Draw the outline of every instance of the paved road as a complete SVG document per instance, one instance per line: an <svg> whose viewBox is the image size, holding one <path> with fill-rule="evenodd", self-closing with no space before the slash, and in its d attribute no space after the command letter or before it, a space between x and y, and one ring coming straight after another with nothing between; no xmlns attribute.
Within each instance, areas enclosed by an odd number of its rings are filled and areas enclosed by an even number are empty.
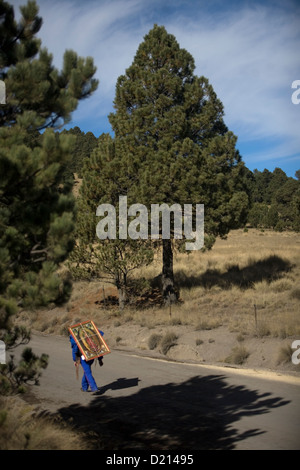
<svg viewBox="0 0 300 470"><path fill-rule="evenodd" d="M235 370L177 363L136 356L127 352L115 351L104 357L104 367L93 366L93 373L101 390L97 396L80 391L80 380L76 379L68 338L34 335L29 345L36 354L46 353L50 355L49 366L43 373L38 387L34 387L34 398L39 404L42 413L53 414L58 411L63 418L69 420L92 440L94 447L109 450L132 449L168 450L237 449L280 449L285 450L300 449L300 379L292 378L287 381L281 377L265 379L263 375L239 373Z"/></svg>

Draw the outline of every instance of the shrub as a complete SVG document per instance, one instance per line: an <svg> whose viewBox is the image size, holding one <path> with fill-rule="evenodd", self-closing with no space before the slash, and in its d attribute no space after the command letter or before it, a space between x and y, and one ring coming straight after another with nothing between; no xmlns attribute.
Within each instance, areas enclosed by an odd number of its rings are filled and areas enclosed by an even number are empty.
<svg viewBox="0 0 300 470"><path fill-rule="evenodd" d="M231 353L225 360L226 363L234 364L238 365L242 365L246 360L249 357L250 353L246 350L246 348L242 346L237 346L232 349Z"/></svg>
<svg viewBox="0 0 300 470"><path fill-rule="evenodd" d="M152 334L149 339L148 342L148 346L150 350L154 350L159 344L161 340L162 336L157 334Z"/></svg>
<svg viewBox="0 0 300 470"><path fill-rule="evenodd" d="M243 342L245 339L244 334L240 333L236 336L238 337L236 338L238 342Z"/></svg>
<svg viewBox="0 0 300 470"><path fill-rule="evenodd" d="M211 324L207 321L205 320L203 320L199 322L196 327L196 331L199 330L211 330L213 328Z"/></svg>
<svg viewBox="0 0 300 470"><path fill-rule="evenodd" d="M277 364L279 364L291 362L292 354L293 354L293 350L290 345L286 345L281 347L279 352L277 360Z"/></svg>
<svg viewBox="0 0 300 470"><path fill-rule="evenodd" d="M180 318L171 318L170 323L172 326L181 325L182 325L182 322Z"/></svg>
<svg viewBox="0 0 300 470"><path fill-rule="evenodd" d="M196 346L197 346L201 345L205 342L199 338L197 339L196 340Z"/></svg>
<svg viewBox="0 0 300 470"><path fill-rule="evenodd" d="M161 340L161 352L166 355L170 348L177 344L177 342L178 336L174 333L172 332L168 332Z"/></svg>
<svg viewBox="0 0 300 470"><path fill-rule="evenodd" d="M263 321L259 321L256 330L256 336L260 338L267 336L270 336L271 332L269 326Z"/></svg>
<svg viewBox="0 0 300 470"><path fill-rule="evenodd" d="M292 298L300 300L300 288L296 288L292 290L291 294L290 294Z"/></svg>

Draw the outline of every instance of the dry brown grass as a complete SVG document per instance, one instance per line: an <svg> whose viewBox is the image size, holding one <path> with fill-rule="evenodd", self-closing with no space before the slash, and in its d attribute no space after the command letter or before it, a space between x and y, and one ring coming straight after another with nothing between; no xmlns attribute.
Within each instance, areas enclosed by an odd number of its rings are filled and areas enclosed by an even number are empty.
<svg viewBox="0 0 300 470"><path fill-rule="evenodd" d="M232 364L241 365L245 362L249 355L249 353L247 349L243 346L239 345L232 348L232 350L230 354L225 360L225 362Z"/></svg>
<svg viewBox="0 0 300 470"><path fill-rule="evenodd" d="M55 421L46 417L36 417L34 413L34 409L17 397L0 397L0 450L7 450L83 450L87 448L87 443L80 434L75 432L68 426L64 423Z"/></svg>
<svg viewBox="0 0 300 470"><path fill-rule="evenodd" d="M300 237L297 233L250 230L246 232L237 230L231 232L226 240L218 239L211 251L175 255L174 264L175 277L180 286L181 303L172 306L171 310L167 307L154 306L146 309L137 308L131 305L120 314L117 304L103 309L97 301L104 291L107 299L114 291L110 286L101 283L75 282L70 302L64 308L33 314L23 313L20 318L24 321L30 322L33 328L49 333L68 334L68 325L91 318L100 323L134 323L150 329L158 325L192 325L197 330L213 329L222 325L228 327L229 331L239 334L248 334L260 337L269 336L284 338L290 336L300 335L299 306L300 296L299 292L300 270ZM157 254L152 265L136 272L136 277L143 277L150 281L161 273L161 255Z"/></svg>
<svg viewBox="0 0 300 470"><path fill-rule="evenodd" d="M175 276L181 287L181 304L172 307L171 318L169 308L152 309L148 323L165 324L175 320L182 324L192 324L197 329L210 329L226 324L231 331L261 336L268 335L283 337L300 334L299 308L300 252L300 238L298 234L290 232L281 233L270 231L261 232L257 230L242 231L238 230L230 233L227 240L218 240L210 252L193 252L189 254L177 254L174 263ZM155 263L146 269L142 270L140 274L150 279L158 275L161 268L159 257ZM137 310L134 315L134 320L139 321L141 313Z"/></svg>
<svg viewBox="0 0 300 470"><path fill-rule="evenodd" d="M175 333L170 331L171 332L167 332L163 337L160 342L160 347L162 354L166 355L170 348L176 345L176 344L178 337Z"/></svg>
<svg viewBox="0 0 300 470"><path fill-rule="evenodd" d="M286 345L282 347L281 347L279 352L278 355L277 360L278 364L284 363L288 363L291 361L292 355L294 351L291 347L290 345Z"/></svg>

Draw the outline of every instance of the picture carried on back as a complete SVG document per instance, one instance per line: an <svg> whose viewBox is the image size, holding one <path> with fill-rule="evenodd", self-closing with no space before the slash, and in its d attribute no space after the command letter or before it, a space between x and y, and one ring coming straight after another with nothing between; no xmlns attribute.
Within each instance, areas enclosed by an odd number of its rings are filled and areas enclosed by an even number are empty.
<svg viewBox="0 0 300 470"><path fill-rule="evenodd" d="M69 330L84 357L86 361L88 361L107 354L111 352L108 346L97 328L92 320L89 320L84 322L76 324L70 327L69 326Z"/></svg>

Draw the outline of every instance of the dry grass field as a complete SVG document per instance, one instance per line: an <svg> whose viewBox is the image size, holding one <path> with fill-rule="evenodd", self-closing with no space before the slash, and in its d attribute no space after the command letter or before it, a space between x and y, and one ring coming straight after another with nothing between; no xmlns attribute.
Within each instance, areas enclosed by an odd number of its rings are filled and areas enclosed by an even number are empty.
<svg viewBox="0 0 300 470"><path fill-rule="evenodd" d="M175 255L174 264L175 277L180 287L180 304L162 308L155 296L140 296L137 303L133 303L120 312L118 308L115 288L102 282L75 282L70 302L63 307L41 310L33 313L21 312L17 321L24 322L35 330L48 334L68 335L68 325L92 318L105 332L107 341L112 348L132 349L143 354L162 355L173 360L212 363L229 363L246 367L282 370L298 374L299 368L291 363L292 341L300 338L300 234L289 232L261 231L249 229L232 231L225 240L218 239L211 251ZM161 270L161 262L159 254L150 266L137 272L136 276L151 281L158 276Z"/></svg>
<svg viewBox="0 0 300 470"><path fill-rule="evenodd" d="M218 240L212 250L205 253L192 252L188 255L180 254L176 256L174 267L176 279L181 287L181 298L184 302L170 312L174 321L196 326L205 325L212 328L225 324L230 330L243 334L257 334L265 337L267 331L271 336L282 337L300 334L299 308L300 292L300 238L298 234L292 233L262 232L255 230L245 232L240 230L231 232L226 240ZM158 275L161 265L157 262L157 266L153 266L142 274L147 277ZM152 315L152 322L160 321L168 317L167 312L161 310ZM255 310L257 319L255 324Z"/></svg>

